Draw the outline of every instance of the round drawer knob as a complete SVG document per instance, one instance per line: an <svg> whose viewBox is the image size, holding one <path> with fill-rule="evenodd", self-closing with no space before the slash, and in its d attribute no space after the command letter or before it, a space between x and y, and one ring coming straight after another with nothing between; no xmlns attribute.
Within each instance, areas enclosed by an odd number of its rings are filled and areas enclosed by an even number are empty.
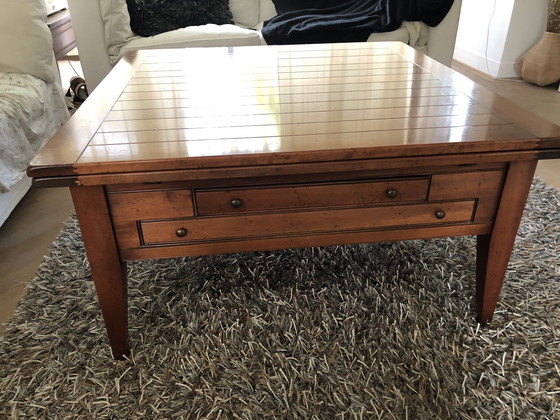
<svg viewBox="0 0 560 420"><path fill-rule="evenodd" d="M184 228L180 228L176 230L176 236L181 238L186 236L187 234L187 230Z"/></svg>
<svg viewBox="0 0 560 420"><path fill-rule="evenodd" d="M435 212L435 217L438 219L444 219L446 215L445 211L441 210L439 210Z"/></svg>
<svg viewBox="0 0 560 420"><path fill-rule="evenodd" d="M388 189L390 190L387 190L386 194L388 198L396 198L398 194L397 190L393 189Z"/></svg>
<svg viewBox="0 0 560 420"><path fill-rule="evenodd" d="M232 199L231 202L231 206L236 209L241 207L243 203L242 200L238 199Z"/></svg>

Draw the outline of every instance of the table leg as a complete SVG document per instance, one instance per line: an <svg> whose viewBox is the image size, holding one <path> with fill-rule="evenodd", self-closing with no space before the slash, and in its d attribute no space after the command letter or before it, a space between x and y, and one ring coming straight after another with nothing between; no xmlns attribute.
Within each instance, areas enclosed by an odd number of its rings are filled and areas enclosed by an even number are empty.
<svg viewBox="0 0 560 420"><path fill-rule="evenodd" d="M93 186L89 187L70 187L71 192L95 286L105 323L113 355L115 359L120 359L129 354L128 340L126 263L120 259L116 240L114 235L104 188L100 186Z"/></svg>
<svg viewBox="0 0 560 420"><path fill-rule="evenodd" d="M476 308L478 322L484 325L492 319L502 286L504 278L528 195L536 167L538 161L522 161L510 163L500 201L491 234L479 235L477 239Z"/></svg>

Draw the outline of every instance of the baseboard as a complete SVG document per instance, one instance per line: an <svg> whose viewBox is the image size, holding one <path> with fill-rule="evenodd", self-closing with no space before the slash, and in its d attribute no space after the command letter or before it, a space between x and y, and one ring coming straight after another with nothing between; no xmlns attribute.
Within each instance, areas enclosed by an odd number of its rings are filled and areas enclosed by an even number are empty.
<svg viewBox="0 0 560 420"><path fill-rule="evenodd" d="M467 64L456 59L453 59L452 65L452 69L459 71L463 70L468 73L486 80L490 81L494 81L495 79L487 73L484 72Z"/></svg>
<svg viewBox="0 0 560 420"><path fill-rule="evenodd" d="M456 52L452 63L460 65L481 76L488 79L519 79L519 75L515 72L514 67L515 62L498 62L476 53L472 52L470 54L466 54L464 49L461 54Z"/></svg>
<svg viewBox="0 0 560 420"><path fill-rule="evenodd" d="M467 66L475 69L482 73L483 73L496 79L500 65L500 63L476 51L469 50L462 48L456 47L454 54L454 59L462 63L468 63Z"/></svg>

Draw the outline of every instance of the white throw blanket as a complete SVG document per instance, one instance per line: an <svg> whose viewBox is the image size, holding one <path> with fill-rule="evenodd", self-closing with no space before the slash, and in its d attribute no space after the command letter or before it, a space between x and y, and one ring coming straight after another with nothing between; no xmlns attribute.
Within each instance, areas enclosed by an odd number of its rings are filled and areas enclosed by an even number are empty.
<svg viewBox="0 0 560 420"><path fill-rule="evenodd" d="M6 192L10 190L10 186L19 181L24 175L29 162L38 151L67 119L69 115L65 102L56 84L48 84L42 80L28 74L0 72L0 192Z"/></svg>

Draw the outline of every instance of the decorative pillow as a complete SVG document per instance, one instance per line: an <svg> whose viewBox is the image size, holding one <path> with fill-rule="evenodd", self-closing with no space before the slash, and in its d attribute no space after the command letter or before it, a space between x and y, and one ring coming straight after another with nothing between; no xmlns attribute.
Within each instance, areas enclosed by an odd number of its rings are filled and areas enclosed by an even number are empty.
<svg viewBox="0 0 560 420"><path fill-rule="evenodd" d="M130 24L134 33L143 36L151 36L173 30L190 26L204 25L209 23L218 24L233 24L232 13L230 9L228 0L127 0L127 4L130 16Z"/></svg>
<svg viewBox="0 0 560 420"><path fill-rule="evenodd" d="M270 0L259 0L260 5L259 18L259 22L263 22L270 19L278 14L277 13L274 3Z"/></svg>
<svg viewBox="0 0 560 420"><path fill-rule="evenodd" d="M229 0L229 6L232 13L234 22L247 28L254 28L259 22L259 0Z"/></svg>
<svg viewBox="0 0 560 420"><path fill-rule="evenodd" d="M54 57L52 36L46 22L46 6L44 0L2 0L2 12L0 16L0 71L4 72L27 73L44 80L49 83L54 83L56 72Z"/></svg>
<svg viewBox="0 0 560 420"><path fill-rule="evenodd" d="M120 50L125 44L136 37L130 26L130 18L126 0L99 0L101 14L104 22L105 36L105 41L111 64L114 65L118 61Z"/></svg>

